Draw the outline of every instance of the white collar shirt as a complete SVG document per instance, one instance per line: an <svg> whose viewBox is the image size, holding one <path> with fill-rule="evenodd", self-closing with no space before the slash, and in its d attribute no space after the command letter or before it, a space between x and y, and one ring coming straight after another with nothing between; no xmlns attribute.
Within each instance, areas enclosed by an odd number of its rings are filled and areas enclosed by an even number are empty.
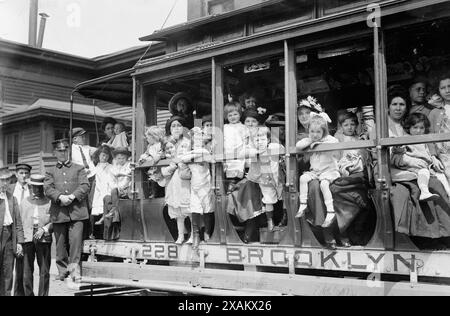
<svg viewBox="0 0 450 316"><path fill-rule="evenodd" d="M17 183L14 190L13 195L16 199L19 206L20 206L22 202L30 196L30 191L28 185L25 184L23 187L20 183Z"/></svg>
<svg viewBox="0 0 450 316"><path fill-rule="evenodd" d="M82 146L74 144L72 146L72 162L75 164L86 167L83 159L83 155L86 161L87 166L89 171L88 174L88 178L94 177L95 173L95 166L91 158L91 149L95 151L95 149L88 146ZM82 156L81 152L83 152Z"/></svg>
<svg viewBox="0 0 450 316"><path fill-rule="evenodd" d="M9 202L7 198L5 193L0 193L0 200L4 200L5 202L5 213L3 226L9 226L13 224L13 220L10 211Z"/></svg>

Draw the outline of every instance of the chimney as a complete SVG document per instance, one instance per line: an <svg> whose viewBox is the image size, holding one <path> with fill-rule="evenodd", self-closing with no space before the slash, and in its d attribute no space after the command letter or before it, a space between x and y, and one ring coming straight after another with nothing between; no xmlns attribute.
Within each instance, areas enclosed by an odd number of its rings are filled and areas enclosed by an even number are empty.
<svg viewBox="0 0 450 316"><path fill-rule="evenodd" d="M29 0L30 2L29 26L29 40L28 44L33 47L36 47L37 28L38 18L38 0Z"/></svg>
<svg viewBox="0 0 450 316"><path fill-rule="evenodd" d="M39 32L38 40L37 45L38 48L42 48L44 35L46 24L46 19L50 17L50 16L45 13L40 13L39 15L41 16Z"/></svg>

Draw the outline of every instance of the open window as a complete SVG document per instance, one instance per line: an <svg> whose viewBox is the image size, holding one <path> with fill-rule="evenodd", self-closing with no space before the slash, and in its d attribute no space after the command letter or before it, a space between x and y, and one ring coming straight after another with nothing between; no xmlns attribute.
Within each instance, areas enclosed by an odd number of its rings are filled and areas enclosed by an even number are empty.
<svg viewBox="0 0 450 316"><path fill-rule="evenodd" d="M390 141L392 186L392 209L396 233L410 237L417 247L425 249L441 249L449 246L444 239L450 236L450 188L449 184L450 167L448 150L450 146L449 128L450 90L450 43L445 40L450 24L449 18L426 21L425 16L421 23L404 28L392 30L385 32L388 95L386 116L388 123ZM410 205L405 213L405 205Z"/></svg>
<svg viewBox="0 0 450 316"><path fill-rule="evenodd" d="M227 212L242 241L246 242L279 243L283 238L286 232L287 220L286 206L284 202L285 168L284 154L285 138L285 117L284 66L283 55L277 54L266 56L262 54L258 57L226 65L223 70L224 74L224 93L225 97L224 118L224 151L227 158L224 164L224 186L227 197ZM235 113L239 114L240 118L236 120Z"/></svg>
<svg viewBox="0 0 450 316"><path fill-rule="evenodd" d="M373 45L370 37L362 39L296 51L298 104L297 110L298 120L297 141L303 141L312 137L311 131L315 131L311 123L318 124L318 115L322 126L328 125L328 134L335 139L329 137L323 128L321 142L339 142L339 149L331 152L318 152L298 155L298 176L310 174L307 193L300 180L300 207L298 215L308 222L319 242L323 244L348 246L357 245L366 245L373 237L376 225L376 212L372 200L371 191L375 186L372 154L371 147L364 147L367 142L376 135L375 118L375 86ZM332 225L327 225L327 216L334 213L336 217ZM330 183L329 189L324 188L324 182ZM308 178L303 177L303 183Z"/></svg>
<svg viewBox="0 0 450 316"><path fill-rule="evenodd" d="M144 217L147 224L148 236L152 236L151 240L160 239L169 232L174 241L178 238L178 233L176 220L165 205L169 181L165 181L161 177L162 169L168 167L172 160L179 157L172 157L173 153L169 152L169 144L175 136L171 134L171 128L166 129L167 122L174 116L181 117L180 122L183 126L183 146L187 144L186 152L191 152L192 148L192 138L190 132L193 127L199 127L203 129L205 121L212 123L212 119L207 117L211 115L211 73L209 72L175 78L144 85L143 90L146 123L147 127L156 125L164 130L164 137L161 148L161 160L155 165L150 165L146 163L141 163L139 168L141 172L143 189L145 202L148 207L144 207ZM137 142L143 142L142 151L146 150L149 144L143 135L137 135ZM186 236L190 233L191 227L190 220L186 219ZM202 171L210 173L212 168L207 162L208 168ZM171 193L182 194L182 187ZM210 237L213 233L214 227L207 233ZM175 145L177 149L181 140ZM212 185L211 182L205 185Z"/></svg>

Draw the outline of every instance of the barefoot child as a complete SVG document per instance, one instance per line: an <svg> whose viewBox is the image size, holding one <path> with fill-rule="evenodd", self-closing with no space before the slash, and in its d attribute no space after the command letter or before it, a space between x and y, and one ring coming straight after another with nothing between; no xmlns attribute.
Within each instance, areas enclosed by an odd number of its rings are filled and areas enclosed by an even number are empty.
<svg viewBox="0 0 450 316"><path fill-rule="evenodd" d="M309 182L316 179L320 181L320 187L324 198L327 211L327 216L322 227L327 228L331 226L336 217L333 202L333 198L329 186L333 182L341 176L338 170L338 161L340 154L339 152L321 152L312 154L310 160L311 167L309 172L305 172L300 178L300 207L296 217L298 218L303 217L307 208L308 188ZM309 127L309 137L298 142L296 146L300 151L309 148L313 149L317 144L331 144L340 142L337 139L329 135L328 125L327 120L317 114L313 114Z"/></svg>

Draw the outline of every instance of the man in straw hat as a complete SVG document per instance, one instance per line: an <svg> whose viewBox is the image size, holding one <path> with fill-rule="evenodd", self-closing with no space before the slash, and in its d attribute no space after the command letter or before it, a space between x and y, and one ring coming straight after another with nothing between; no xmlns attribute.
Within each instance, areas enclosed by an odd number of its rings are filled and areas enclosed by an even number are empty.
<svg viewBox="0 0 450 316"><path fill-rule="evenodd" d="M73 281L78 281L81 279L79 266L81 259L83 236L83 222L89 219L88 211L86 202L90 189L90 185L84 167L73 163L69 158L69 143L67 139L64 139L53 142L54 150L54 154L58 161L55 167L47 170L44 186L45 195L51 200L50 215L56 241L56 262L59 272L58 280L64 280L69 274Z"/></svg>
<svg viewBox="0 0 450 316"><path fill-rule="evenodd" d="M0 296L11 296L13 281L13 271L15 255L19 256L23 256L22 244L24 241L24 235L20 216L19 207L16 199L8 190L8 188L12 174L7 168L2 168L0 171L0 228L1 232L0 243Z"/></svg>
<svg viewBox="0 0 450 316"><path fill-rule="evenodd" d="M44 184L45 176L39 175L33 175L30 179L29 184L31 188L31 196L24 200L20 207L20 213L23 226L25 241L24 239L23 250L24 256L22 260L17 260L16 269L15 296L34 296L33 288L34 272L34 265L36 257L40 272L39 287L38 296L48 296L49 292L50 270L51 261L52 225L50 218L50 210L51 202L44 194Z"/></svg>

